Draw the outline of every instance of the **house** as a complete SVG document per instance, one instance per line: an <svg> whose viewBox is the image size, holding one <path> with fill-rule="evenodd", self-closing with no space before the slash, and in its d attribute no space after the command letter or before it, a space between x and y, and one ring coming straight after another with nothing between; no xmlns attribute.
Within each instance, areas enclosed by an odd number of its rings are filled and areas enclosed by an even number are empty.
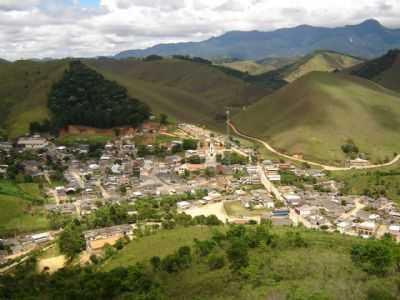
<svg viewBox="0 0 400 300"><path fill-rule="evenodd" d="M133 237L133 227L130 225L119 225L115 226L86 231L85 230L84 235L86 242L88 250L98 250L102 248L107 244L113 246L120 238L126 237L132 239Z"/></svg>
<svg viewBox="0 0 400 300"><path fill-rule="evenodd" d="M43 233L35 234L31 236L32 239L34 243L42 243L50 241L52 238L49 232L45 232Z"/></svg>
<svg viewBox="0 0 400 300"><path fill-rule="evenodd" d="M8 165L0 165L0 177L6 177L8 168Z"/></svg>
<svg viewBox="0 0 400 300"><path fill-rule="evenodd" d="M300 207L296 207L295 210L296 213L301 216L310 216L313 212L315 209L316 208L306 205L304 205Z"/></svg>
<svg viewBox="0 0 400 300"><path fill-rule="evenodd" d="M377 225L373 222L369 221L364 221L366 222L359 223L355 225L355 229L358 235L367 238L375 235L377 229Z"/></svg>
<svg viewBox="0 0 400 300"><path fill-rule="evenodd" d="M35 135L31 137L22 137L18 139L17 145L26 149L36 150L46 148L48 145L48 141L44 138L37 135Z"/></svg>
<svg viewBox="0 0 400 300"><path fill-rule="evenodd" d="M351 222L343 221L336 224L336 226L337 230L341 233L344 234L349 232L350 230L351 232L352 226Z"/></svg>
<svg viewBox="0 0 400 300"><path fill-rule="evenodd" d="M187 201L181 201L177 203L177 208L183 210L189 209L191 207L191 203Z"/></svg>
<svg viewBox="0 0 400 300"><path fill-rule="evenodd" d="M396 240L400 241L400 224L393 224L389 226L389 232Z"/></svg>
<svg viewBox="0 0 400 300"><path fill-rule="evenodd" d="M277 174L270 174L272 175L267 175L268 180L270 181L277 182L281 180L281 175Z"/></svg>
<svg viewBox="0 0 400 300"><path fill-rule="evenodd" d="M350 166L350 167L355 168L359 168L364 167L370 165L370 162L368 160L360 159L362 158L357 158L353 160L349 160L348 162Z"/></svg>
<svg viewBox="0 0 400 300"><path fill-rule="evenodd" d="M8 142L0 142L0 150L7 152L11 151L13 147L12 143Z"/></svg>

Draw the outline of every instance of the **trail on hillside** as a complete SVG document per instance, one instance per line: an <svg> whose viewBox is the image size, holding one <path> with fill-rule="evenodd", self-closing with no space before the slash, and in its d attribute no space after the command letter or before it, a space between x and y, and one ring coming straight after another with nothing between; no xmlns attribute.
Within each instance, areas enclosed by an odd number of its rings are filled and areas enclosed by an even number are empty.
<svg viewBox="0 0 400 300"><path fill-rule="evenodd" d="M349 167L340 167L325 165L320 163L307 160L293 157L278 151L266 142L260 139L243 133L231 122L227 123L237 135L242 137L246 139L252 140L262 144L265 147L271 152L277 155L290 160L303 163L306 163L312 166L319 167L325 170L332 171L348 171L358 169L356 170L368 169L379 168L383 167L390 166L396 163L400 160L400 155L397 155L394 159L389 162L382 164L378 164L355 168Z"/></svg>

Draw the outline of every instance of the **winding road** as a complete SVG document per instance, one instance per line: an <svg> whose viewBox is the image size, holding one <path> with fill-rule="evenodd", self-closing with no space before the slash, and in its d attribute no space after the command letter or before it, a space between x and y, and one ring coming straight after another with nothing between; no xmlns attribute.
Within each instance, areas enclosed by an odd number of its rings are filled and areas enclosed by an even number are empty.
<svg viewBox="0 0 400 300"><path fill-rule="evenodd" d="M354 168L352 167L339 167L326 165L319 163L293 157L286 154L280 152L275 149L268 143L258 138L245 134L241 132L237 128L232 122L228 122L228 124L237 135L246 139L255 141L262 144L266 148L271 152L277 155L290 160L303 163L306 163L312 166L318 167L330 171L348 171L358 169L356 170L368 169L379 168L383 167L390 166L396 163L400 160L400 155L397 155L394 159L389 162L382 164L377 164Z"/></svg>

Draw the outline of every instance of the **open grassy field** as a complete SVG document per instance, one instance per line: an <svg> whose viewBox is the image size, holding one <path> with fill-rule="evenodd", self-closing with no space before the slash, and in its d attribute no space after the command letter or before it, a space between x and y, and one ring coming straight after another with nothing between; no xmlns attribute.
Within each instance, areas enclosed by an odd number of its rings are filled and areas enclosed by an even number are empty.
<svg viewBox="0 0 400 300"><path fill-rule="evenodd" d="M260 216L266 213L271 210L265 209L255 209L251 210L244 207L242 205L240 201L227 201L225 202L224 203L224 208L227 214L231 217L241 217L246 216L244 217Z"/></svg>
<svg viewBox="0 0 400 300"><path fill-rule="evenodd" d="M242 112L233 117L234 123L246 133L263 139L278 149L289 154L303 154L306 159L341 165L346 158L342 152L341 147L347 140L352 139L362 152L366 154L373 162L377 162L392 158L394 153L400 149L399 119L400 115L400 96L372 82L355 77L331 73L315 72L307 75L247 108Z"/></svg>
<svg viewBox="0 0 400 300"><path fill-rule="evenodd" d="M222 66L234 69L242 72L246 72L252 75L256 75L274 70L277 69L271 65L265 64L261 64L257 62L249 60L245 60L247 61L236 61L227 63L223 63Z"/></svg>
<svg viewBox="0 0 400 300"><path fill-rule="evenodd" d="M11 138L28 132L29 128L29 124L33 121L41 121L48 118L49 113L47 109L47 96L53 83L60 79L67 66L66 61L55 61L43 63L28 61L20 61L13 63L0 64L0 127L8 133Z"/></svg>
<svg viewBox="0 0 400 300"><path fill-rule="evenodd" d="M41 208L33 204L35 200L44 199L37 184L31 183L16 184L12 182L2 180L0 183L0 235L15 233L35 231L44 230L48 228L48 221Z"/></svg>
<svg viewBox="0 0 400 300"><path fill-rule="evenodd" d="M187 245L192 245L195 238L200 240L209 238L213 230L211 227L201 226L194 227L180 228L173 230L162 230L153 235L147 236L133 241L126 247L119 252L118 255L105 262L104 267L105 270L109 270L119 266L133 265L134 264L149 259L154 256L165 256L174 252L179 247Z"/></svg>

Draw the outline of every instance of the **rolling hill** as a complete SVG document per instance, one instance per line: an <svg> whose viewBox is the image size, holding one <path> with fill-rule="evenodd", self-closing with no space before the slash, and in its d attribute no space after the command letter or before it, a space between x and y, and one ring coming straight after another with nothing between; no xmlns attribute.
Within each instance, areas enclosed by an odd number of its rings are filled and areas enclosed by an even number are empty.
<svg viewBox="0 0 400 300"><path fill-rule="evenodd" d="M127 50L114 56L119 59L131 57L143 57L154 54L168 56L176 54L198 56L209 59L220 58L235 58L243 60L258 60L267 57L293 57L306 55L313 51L320 49L328 49L360 57L373 58L383 54L387 51L400 46L400 29L388 29L375 20L367 20L360 24L335 28L318 27L303 25L292 28L279 29L271 32L251 31L231 31L220 36L211 38L205 41L168 44L160 44L143 50Z"/></svg>
<svg viewBox="0 0 400 300"><path fill-rule="evenodd" d="M361 63L364 61L358 58L339 53L338 52L328 51L320 50L322 51L316 51L311 54L304 57L300 59L294 63L283 67L277 70L280 78L289 82L292 82L301 77L311 72L316 71L332 72L332 71L345 69Z"/></svg>
<svg viewBox="0 0 400 300"><path fill-rule="evenodd" d="M335 73L313 72L288 85L271 95L250 106L244 111L234 116L233 121L243 132L266 140L273 146L289 154L303 154L305 158L332 163L344 161L345 157L340 147L350 139L359 147L361 152L367 153L373 161L377 161L392 157L394 152L398 152L400 148L400 134L398 130L400 123L400 96L370 81L356 77Z"/></svg>
<svg viewBox="0 0 400 300"><path fill-rule="evenodd" d="M274 70L277 69L272 66L268 65L263 65L251 60L246 60L244 61L236 61L222 64L222 66L230 68L242 72L246 72L252 75L256 75Z"/></svg>
<svg viewBox="0 0 400 300"><path fill-rule="evenodd" d="M11 138L26 133L29 129L29 124L33 121L41 121L48 118L47 97L53 83L60 80L67 66L67 61L62 60L43 63L28 61L20 61L13 63L0 64L0 129L6 132Z"/></svg>
<svg viewBox="0 0 400 300"><path fill-rule="evenodd" d="M400 50L390 50L387 54L383 56L373 60L368 61L362 64L356 66L346 71L347 73L374 81L387 88L400 92Z"/></svg>
<svg viewBox="0 0 400 300"><path fill-rule="evenodd" d="M271 89L259 84L247 82L235 76L228 75L230 71L209 65L180 59L162 59L153 61L135 60L127 60L99 59L97 60L87 60L86 64L101 73L107 78L116 81L127 88L130 95L136 97L149 105L155 114L165 112L171 117L184 121L212 125L216 125L216 118L218 114L223 114L227 106L233 106L240 107L257 101L267 94L271 93Z"/></svg>

